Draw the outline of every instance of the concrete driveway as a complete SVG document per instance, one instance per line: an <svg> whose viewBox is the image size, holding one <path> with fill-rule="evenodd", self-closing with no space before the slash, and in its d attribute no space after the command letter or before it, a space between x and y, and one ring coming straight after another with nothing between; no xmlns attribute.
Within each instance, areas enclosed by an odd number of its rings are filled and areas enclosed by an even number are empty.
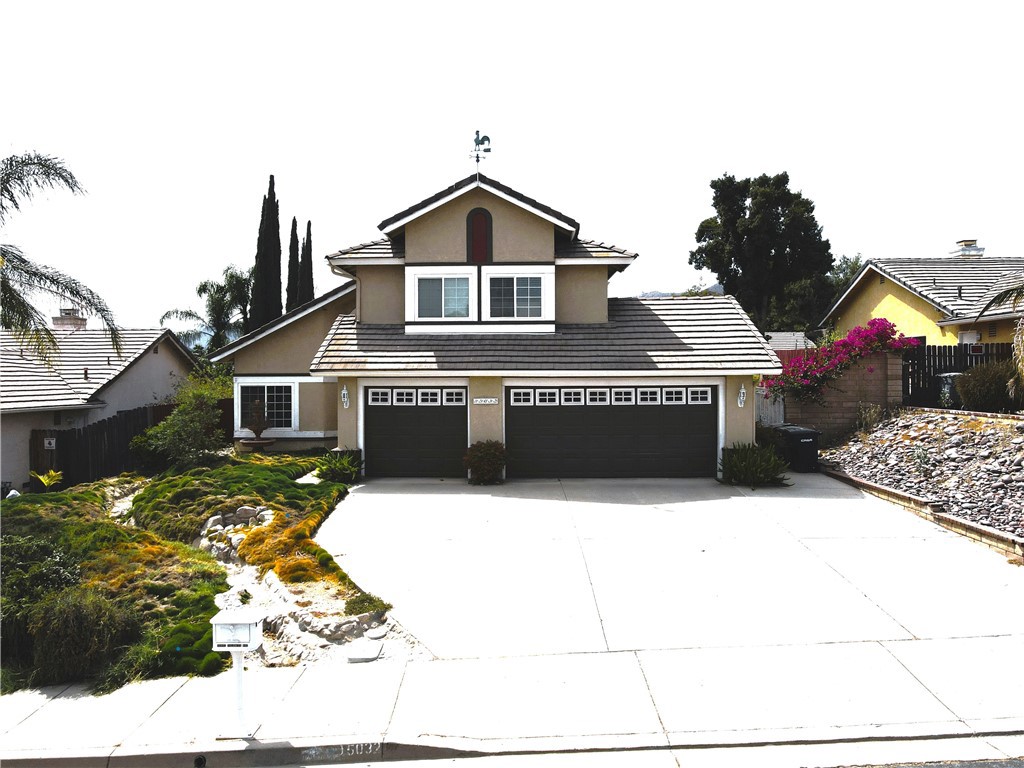
<svg viewBox="0 0 1024 768"><path fill-rule="evenodd" d="M821 475L794 475L794 487L752 490L725 486L710 480L523 480L496 487L474 487L448 480L376 480L355 489L318 532L317 540L362 587L394 603L393 615L439 658L476 658L598 652L710 649L704 663L715 664L712 649L933 639L955 646L956 639L1024 635L1024 574L996 553L939 528L895 506Z"/></svg>

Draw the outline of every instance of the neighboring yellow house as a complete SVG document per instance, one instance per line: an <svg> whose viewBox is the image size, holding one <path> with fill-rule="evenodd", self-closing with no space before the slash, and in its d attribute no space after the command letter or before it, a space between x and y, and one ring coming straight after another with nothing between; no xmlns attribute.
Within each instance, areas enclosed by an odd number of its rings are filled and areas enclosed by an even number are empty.
<svg viewBox="0 0 1024 768"><path fill-rule="evenodd" d="M870 259L821 322L843 335L856 326L864 326L872 318L886 318L895 324L898 330L908 337L923 337L928 345L954 345L960 343L999 343L1012 341L1015 326L1022 313L1007 304L993 307L977 322L979 313L993 295L1006 288L1024 282L1024 257L1001 258L987 257L975 239L957 242L958 249L946 257L906 258L901 257Z"/></svg>

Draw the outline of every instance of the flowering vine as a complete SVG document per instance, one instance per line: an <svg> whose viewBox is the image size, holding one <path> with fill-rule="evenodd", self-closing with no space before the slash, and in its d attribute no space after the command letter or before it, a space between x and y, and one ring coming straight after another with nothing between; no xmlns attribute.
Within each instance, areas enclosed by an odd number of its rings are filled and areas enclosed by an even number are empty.
<svg viewBox="0 0 1024 768"><path fill-rule="evenodd" d="M824 404L823 389L837 379L863 357L877 351L894 351L916 346L919 342L898 332L894 324L883 318L869 320L866 327L858 326L849 331L846 337L830 342L791 359L785 363L781 374L762 379L761 386L765 388L765 397L777 398L784 394L791 395L798 399Z"/></svg>

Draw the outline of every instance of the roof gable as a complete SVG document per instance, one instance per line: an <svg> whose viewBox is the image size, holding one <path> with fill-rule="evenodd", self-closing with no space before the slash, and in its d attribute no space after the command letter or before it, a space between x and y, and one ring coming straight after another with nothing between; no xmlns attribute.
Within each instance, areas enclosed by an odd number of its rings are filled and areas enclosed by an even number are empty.
<svg viewBox="0 0 1024 768"><path fill-rule="evenodd" d="M385 234L390 236L399 231L408 223L475 189L483 189L551 223L575 238L579 231L579 225L576 221L560 212L497 181L480 174L473 174L443 190L383 220L377 227Z"/></svg>
<svg viewBox="0 0 1024 768"><path fill-rule="evenodd" d="M846 300L872 274L884 277L934 306L944 314L947 320L972 317L984 306L983 297L994 295L993 286L1002 282L1008 273L1019 273L1024 267L1024 258L1004 258L951 256L924 258L882 258L869 260L822 320L822 324L826 323Z"/></svg>

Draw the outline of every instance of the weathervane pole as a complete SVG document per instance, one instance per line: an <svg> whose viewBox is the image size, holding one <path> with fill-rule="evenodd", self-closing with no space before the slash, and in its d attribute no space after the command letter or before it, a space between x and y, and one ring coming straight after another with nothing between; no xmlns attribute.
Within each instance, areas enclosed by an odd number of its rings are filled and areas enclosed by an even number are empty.
<svg viewBox="0 0 1024 768"><path fill-rule="evenodd" d="M480 131L477 129L474 141L474 151L470 154L470 158L475 158L476 166L476 175L479 180L479 166L481 158L481 153L491 153L490 143L490 139L488 135L481 136Z"/></svg>

